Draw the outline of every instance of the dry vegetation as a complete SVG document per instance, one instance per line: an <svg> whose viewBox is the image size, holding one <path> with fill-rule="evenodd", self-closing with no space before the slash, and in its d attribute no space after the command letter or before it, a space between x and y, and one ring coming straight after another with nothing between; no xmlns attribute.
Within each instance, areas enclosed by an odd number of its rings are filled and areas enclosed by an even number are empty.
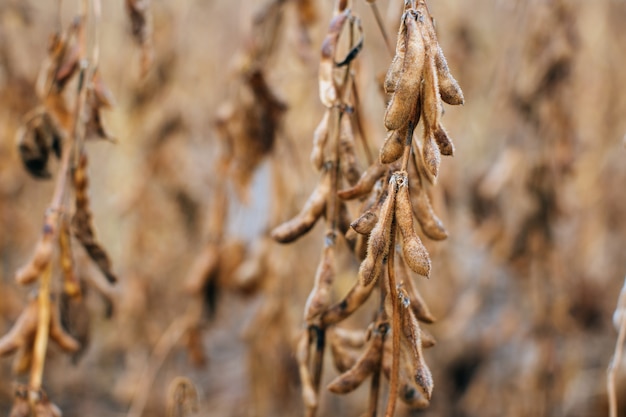
<svg viewBox="0 0 626 417"><path fill-rule="evenodd" d="M180 1L146 0L0 1L0 415L192 416L382 415L391 416L626 416L626 367L620 349L626 334L626 292L623 288L626 262L626 111L625 2L621 0L581 1L336 0Z"/></svg>

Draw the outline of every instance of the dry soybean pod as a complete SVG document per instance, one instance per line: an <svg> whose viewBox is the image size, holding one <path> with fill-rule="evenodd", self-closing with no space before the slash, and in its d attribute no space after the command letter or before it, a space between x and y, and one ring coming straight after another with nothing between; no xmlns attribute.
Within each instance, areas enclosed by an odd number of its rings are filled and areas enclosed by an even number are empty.
<svg viewBox="0 0 626 417"><path fill-rule="evenodd" d="M362 235L368 235L373 229L378 221L378 217L376 213L372 211L367 210L358 218L353 222L351 224L352 229L358 233Z"/></svg>
<svg viewBox="0 0 626 417"><path fill-rule="evenodd" d="M348 341L336 333L334 327L331 327L328 332L330 341L331 352L335 367L340 373L344 373L354 366L359 357L358 352Z"/></svg>
<svg viewBox="0 0 626 417"><path fill-rule="evenodd" d="M361 348L365 345L367 341L370 336L370 332L362 329L349 329L337 326L331 327L332 331L331 336L341 341L341 343L351 348L357 349Z"/></svg>
<svg viewBox="0 0 626 417"><path fill-rule="evenodd" d="M292 219L276 227L271 233L271 237L281 243L288 243L297 239L308 232L315 224L320 217L324 214L325 210L327 197L331 190L331 180L330 169L326 168L323 173L318 185L309 198L298 215Z"/></svg>
<svg viewBox="0 0 626 417"><path fill-rule="evenodd" d="M344 394L352 391L358 387L369 375L378 369L382 357L383 341L383 334L376 329L370 341L370 344L351 369L335 378L327 387L331 392L338 394Z"/></svg>
<svg viewBox="0 0 626 417"><path fill-rule="evenodd" d="M398 265L397 272L399 277L399 281L404 284L404 287L410 301L410 306L418 320L427 323L433 323L437 320L432 314L421 296L407 270L406 264L402 258L398 256Z"/></svg>
<svg viewBox="0 0 626 417"><path fill-rule="evenodd" d="M341 118L339 145L339 152L340 166L344 177L351 186L356 184L359 180L361 176L361 170L358 165L356 156L354 136L349 115L344 114Z"/></svg>
<svg viewBox="0 0 626 417"><path fill-rule="evenodd" d="M421 321L427 323L434 323L436 319L431 312L412 280L408 280L404 283L406 283L407 292L409 295L410 300L412 309L417 318Z"/></svg>
<svg viewBox="0 0 626 417"><path fill-rule="evenodd" d="M327 35L322 44L321 51L321 56L318 79L319 79L319 92L321 102L328 108L334 107L338 100L338 94L333 77L333 71L335 67L334 59L334 55L339 37L346 20L350 13L350 9L345 9L342 13L335 15L331 21Z"/></svg>
<svg viewBox="0 0 626 417"><path fill-rule="evenodd" d="M412 182L414 187L411 194L412 198L412 204L415 216L419 223L424 234L431 239L436 240L443 240L447 238L448 233L440 219L436 215L433 210L426 188L423 183L421 175L418 170L417 178L420 180ZM413 163L417 171L418 169L417 162L414 158Z"/></svg>
<svg viewBox="0 0 626 417"><path fill-rule="evenodd" d="M364 304L371 294L375 285L364 286L359 279L355 283L348 293L343 299L326 310L322 315L322 326L326 327L337 323L348 317L362 305Z"/></svg>
<svg viewBox="0 0 626 417"><path fill-rule="evenodd" d="M42 234L37 244L33 255L26 265L25 265L16 272L15 278L16 282L22 285L30 284L37 280L49 264L52 258L53 248L53 238L56 231L56 226L58 222L58 212L52 210L46 213Z"/></svg>
<svg viewBox="0 0 626 417"><path fill-rule="evenodd" d="M313 409L317 407L317 394L313 384L312 376L309 370L310 348L310 334L307 328L302 333L298 341L296 352L296 357L298 364L299 373L302 386L302 395L305 406L310 409Z"/></svg>
<svg viewBox="0 0 626 417"><path fill-rule="evenodd" d="M380 163L385 164L391 163L401 158L404 150L406 133L406 129L399 129L397 130L389 131L386 139L379 151L379 159Z"/></svg>
<svg viewBox="0 0 626 417"><path fill-rule="evenodd" d="M387 196L381 208L378 222L370 234L368 242L368 249L366 258L361 264L359 270L359 278L364 286L366 287L375 282L382 273L384 260L389 251L390 238L393 220L395 201L395 197L397 189L396 179L393 175L389 180Z"/></svg>
<svg viewBox="0 0 626 417"><path fill-rule="evenodd" d="M430 273L431 263L428 253L414 229L413 224L413 213L409 193L409 186L408 175L406 171L402 171L394 174L397 178L398 190L396 197L395 214L396 221L403 237L403 255L406 263L414 272L428 277Z"/></svg>
<svg viewBox="0 0 626 417"><path fill-rule="evenodd" d="M335 275L334 265L335 261L334 246L334 236L326 239L332 239L333 243L325 246L323 250L321 259L316 273L314 287L313 287L305 305L305 312L304 316L307 323L311 323L315 319L320 316L322 312L326 310L330 302L331 288Z"/></svg>
<svg viewBox="0 0 626 417"><path fill-rule="evenodd" d="M384 91L388 94L393 94L396 90L396 85L402 73L406 49L406 24L402 16L398 32L395 53L385 78L384 83Z"/></svg>
<svg viewBox="0 0 626 417"><path fill-rule="evenodd" d="M404 61L402 74L398 80L395 93L393 95L385 113L385 127L390 130L396 130L407 126L409 121L415 118L415 114L416 104L420 94L420 87L423 75L425 50L424 42L413 13L408 12L403 15L407 29L406 33L407 43L407 48Z"/></svg>
<svg viewBox="0 0 626 417"><path fill-rule="evenodd" d="M314 131L313 140L313 145L310 157L311 163L318 171L322 169L324 160L324 148L327 142L329 134L329 127L330 109L327 108L320 122Z"/></svg>
<svg viewBox="0 0 626 417"><path fill-rule="evenodd" d="M338 191L338 196L345 200L349 200L361 197L370 193L377 181L383 176L387 169L387 167L378 163L374 163L363 173L357 182L350 188L344 190Z"/></svg>
<svg viewBox="0 0 626 417"><path fill-rule="evenodd" d="M416 9L423 17L424 37L433 52L435 59L437 77L439 82L439 93L442 100L448 104L453 105L458 105L464 103L463 93L457 82L451 74L445 57L443 51L439 45L434 27L433 20L424 1L420 1Z"/></svg>
<svg viewBox="0 0 626 417"><path fill-rule="evenodd" d="M432 375L423 358L421 335L421 330L418 322L410 308L403 308L401 314L404 348L410 351L414 364L413 379L421 389L421 394L429 401L432 394L433 384Z"/></svg>

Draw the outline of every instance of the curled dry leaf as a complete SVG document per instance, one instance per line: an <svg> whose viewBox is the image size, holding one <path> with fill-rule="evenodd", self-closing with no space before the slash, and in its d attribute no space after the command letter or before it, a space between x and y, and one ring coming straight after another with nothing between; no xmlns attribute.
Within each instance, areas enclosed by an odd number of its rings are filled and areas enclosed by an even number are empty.
<svg viewBox="0 0 626 417"><path fill-rule="evenodd" d="M151 67L154 60L154 53L152 45L153 28L152 27L152 16L150 8L150 0L126 0L126 10L131 23L131 30L134 40L141 48L141 77L145 76Z"/></svg>
<svg viewBox="0 0 626 417"><path fill-rule="evenodd" d="M297 239L307 233L324 213L328 196L331 190L331 180L330 169L326 168L322 174L319 184L311 195L298 215L292 219L276 227L271 233L272 238L281 243L288 243Z"/></svg>
<svg viewBox="0 0 626 417"><path fill-rule="evenodd" d="M83 21L77 16L63 34L56 33L51 36L48 48L48 56L41 69L37 82L37 90L38 96L42 99L46 98L48 95L59 96L59 94L78 71L79 67L79 60L82 55L82 46L81 39L83 35L84 27Z"/></svg>
<svg viewBox="0 0 626 417"><path fill-rule="evenodd" d="M115 141L115 137L110 134L105 127L102 120L101 109L112 108L114 101L112 94L103 81L97 69L94 73L90 84L87 88L86 104L88 109L88 120L86 126L86 131L85 135L87 139L91 138L95 138Z"/></svg>
<svg viewBox="0 0 626 417"><path fill-rule="evenodd" d="M97 240L93 228L88 192L87 161L87 156L84 152L80 155L78 164L73 176L73 182L76 193L76 211L72 219L73 229L73 233L85 249L87 253L107 279L111 284L117 282L117 277L112 271L112 267L110 259L105 250Z"/></svg>
<svg viewBox="0 0 626 417"><path fill-rule="evenodd" d="M49 115L43 108L37 108L31 114L27 115L23 124L18 130L16 134L16 140L21 160L28 173L37 178L45 179L52 177L48 166L49 158L51 153L60 159L62 146L62 136Z"/></svg>
<svg viewBox="0 0 626 417"><path fill-rule="evenodd" d="M263 70L255 68L241 75L243 83L239 87L237 94L233 101L223 104L220 108L215 122L217 131L229 152L229 170L240 198L245 201L247 197L247 189L254 172L263 159L271 152L280 130L283 116L287 109L287 105L277 96L268 84Z"/></svg>
<svg viewBox="0 0 626 417"><path fill-rule="evenodd" d="M86 298L83 296L72 296L63 291L59 299L60 321L61 328L67 329L67 333L73 337L81 346L72 355L72 361L76 364L90 344L90 328L91 320L90 313L86 303Z"/></svg>

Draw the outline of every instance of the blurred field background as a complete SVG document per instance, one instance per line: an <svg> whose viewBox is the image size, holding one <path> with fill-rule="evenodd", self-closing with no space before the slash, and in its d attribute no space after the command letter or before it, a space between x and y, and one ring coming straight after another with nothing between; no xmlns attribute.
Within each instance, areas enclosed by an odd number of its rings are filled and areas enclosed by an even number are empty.
<svg viewBox="0 0 626 417"><path fill-rule="evenodd" d="M145 79L139 77L139 53L131 38L123 1L102 2L100 71L116 99L116 107L103 116L117 143L89 142L92 211L99 238L108 250L119 278L113 318L104 319L104 305L94 292L89 293L90 345L76 364L52 346L45 366L44 388L66 416L124 416L144 388L148 394L143 416L165 416L168 386L177 376L189 377L199 392L198 416L285 416L303 413L292 343L302 326L302 312L319 257L323 230L320 226L291 246L267 242L268 229L296 214L318 179L309 162L312 134L323 112L317 89L318 50L330 20L332 1L314 1L318 21L303 29L296 16L295 0L287 1L276 48L266 75L271 88L288 105L283 127L271 154L256 168L245 203L233 182L216 169L222 143L214 125L221 105L237 94L238 74L253 17L266 1L211 0L153 1L155 64ZM397 416L607 416L606 370L615 346L616 332L611 320L626 271L626 1L620 0L572 1L430 0L429 6L451 69L465 93L465 106L446 107L444 122L456 145L455 157L444 159L433 203L451 235L446 241L427 244L433 260L432 278L416 283L438 321L428 327L438 344L424 353L436 381L431 407L418 411L399 406ZM32 289L18 287L12 276L32 253L53 188L53 181L34 180L22 167L14 137L23 115L37 104L34 87L50 34L55 30L58 2L0 0L0 332L4 335L18 316ZM221 183L229 202L224 245L233 245L233 257L252 258L258 246L269 252L270 272L244 292L223 284L198 330L204 361L181 336L155 366L153 348L194 301L182 286L209 238L209 221ZM359 84L368 135L374 152L384 139L384 100L375 81L392 60L366 1L354 0L353 9L362 19L366 41L358 60ZM366 388L343 397L324 392L319 415L359 416L364 410ZM9 415L13 383L26 380L11 373L11 358L0 358L0 414ZM400 0L377 1L393 44L402 6ZM346 255L334 297L339 300L355 278L358 265ZM620 415L626 415L626 363L617 381ZM61 15L65 26L77 12L76 2L63 1ZM80 274L100 274L78 251ZM357 328L368 322L367 311L349 321ZM323 381L329 381L337 374L328 359ZM146 377L145 366L155 370L154 378Z"/></svg>

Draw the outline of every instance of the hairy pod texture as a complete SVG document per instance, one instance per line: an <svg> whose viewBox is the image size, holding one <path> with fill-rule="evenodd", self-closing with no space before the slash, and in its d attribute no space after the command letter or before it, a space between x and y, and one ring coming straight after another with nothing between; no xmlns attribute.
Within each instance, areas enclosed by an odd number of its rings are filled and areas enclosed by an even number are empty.
<svg viewBox="0 0 626 417"><path fill-rule="evenodd" d="M377 280L380 276L383 270L384 261L389 252L390 239L394 214L395 198L397 190L396 178L392 176L389 182L387 196L380 210L379 220L370 234L368 242L368 249L367 256L360 266L359 271L359 277L363 286L368 286Z"/></svg>
<svg viewBox="0 0 626 417"><path fill-rule="evenodd" d="M401 73L398 79L395 87L395 91L387 108L385 116L385 127L390 130L396 130L407 126L410 121L414 121L424 67L425 47L421 32L418 28L415 15L409 11L403 14L403 19L406 26L406 51Z"/></svg>
<svg viewBox="0 0 626 417"><path fill-rule="evenodd" d="M413 213L409 193L409 181L407 172L402 172L394 174L397 176L398 190L396 197L395 213L396 221L401 232L403 240L403 253L405 262L414 272L428 277L430 275L431 263L430 258L426 249L414 229L413 224Z"/></svg>

